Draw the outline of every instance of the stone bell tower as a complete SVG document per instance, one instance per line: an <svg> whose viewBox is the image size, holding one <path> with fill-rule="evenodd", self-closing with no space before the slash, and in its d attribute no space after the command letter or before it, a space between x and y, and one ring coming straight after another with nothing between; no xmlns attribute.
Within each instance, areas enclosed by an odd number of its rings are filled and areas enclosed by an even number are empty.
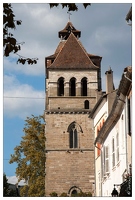
<svg viewBox="0 0 135 200"><path fill-rule="evenodd" d="M101 76L100 69L101 57L96 55L88 54L79 39L82 32L76 29L71 22L68 22L65 28L57 33L59 35L60 41L56 50L53 54L45 58L46 72L46 103L45 118L46 124L45 128L46 146L46 165L45 188L46 196L49 196L50 193L55 192L59 195L63 193L63 192L70 196L79 192L93 192L94 174L94 141L93 124L90 118L88 118L89 115L97 101L98 97L101 92Z"/></svg>

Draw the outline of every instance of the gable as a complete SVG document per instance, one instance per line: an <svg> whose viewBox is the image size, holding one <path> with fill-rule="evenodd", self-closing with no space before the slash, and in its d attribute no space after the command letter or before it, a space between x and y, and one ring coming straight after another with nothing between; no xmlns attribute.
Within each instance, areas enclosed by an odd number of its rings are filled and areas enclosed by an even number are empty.
<svg viewBox="0 0 135 200"><path fill-rule="evenodd" d="M54 61L48 68L67 69L98 69L99 67L93 64L93 63L89 57L87 53L76 37L75 37L73 33L71 33L67 40L64 44L62 48L59 52L57 56Z"/></svg>

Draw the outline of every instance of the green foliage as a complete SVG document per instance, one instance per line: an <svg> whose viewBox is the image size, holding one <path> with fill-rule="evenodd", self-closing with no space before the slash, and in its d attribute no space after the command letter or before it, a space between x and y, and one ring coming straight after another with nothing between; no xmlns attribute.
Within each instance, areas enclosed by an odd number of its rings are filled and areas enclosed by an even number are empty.
<svg viewBox="0 0 135 200"><path fill-rule="evenodd" d="M12 33L9 31L12 29L16 29L17 24L18 25L21 25L22 21L20 20L15 20L15 16L11 6L11 4L7 3L3 3L3 40L4 56L7 57L12 53L17 54L21 49L21 45L25 43L24 42L18 43L16 38L14 38ZM36 64L38 59L36 58L25 58L19 55L19 59L18 59L17 63L20 63L25 64L27 62L29 64Z"/></svg>
<svg viewBox="0 0 135 200"><path fill-rule="evenodd" d="M64 192L59 196L62 197L69 197L66 195L68 194Z"/></svg>
<svg viewBox="0 0 135 200"><path fill-rule="evenodd" d="M9 185L7 181L9 180L7 179L5 174L3 174L3 195L4 197L8 196L8 191Z"/></svg>
<svg viewBox="0 0 135 200"><path fill-rule="evenodd" d="M90 192L87 193L83 192L79 192L81 193L73 194L72 193L71 197L92 197L92 193ZM51 195L49 196L54 197L58 197L58 194L55 192L53 192L49 194ZM59 197L70 197L66 194L68 193L63 192Z"/></svg>
<svg viewBox="0 0 135 200"><path fill-rule="evenodd" d="M17 192L15 190L11 189L9 189L8 179L7 178L5 172L3 175L3 197L17 197Z"/></svg>
<svg viewBox="0 0 135 200"><path fill-rule="evenodd" d="M68 9L68 11L77 11L78 9L78 5L77 7L76 3L48 3L50 4L50 8L53 8L55 6L56 8L59 4L60 6L61 4L62 8L67 7ZM86 7L92 4L88 3L83 3L84 8L88 8Z"/></svg>
<svg viewBox="0 0 135 200"><path fill-rule="evenodd" d="M72 193L71 197L92 197L92 195L89 191L88 193L83 192L79 192L81 193L73 194Z"/></svg>
<svg viewBox="0 0 135 200"><path fill-rule="evenodd" d="M33 114L32 117L27 117L24 129L23 130L25 135L23 136L19 146L14 147L14 153L15 154L11 155L11 158L9 162L10 164L15 162L17 163L16 174L19 178L19 181L23 179L25 180L28 185L27 185L21 189L21 193L20 191L21 196L25 196L25 195L27 191L27 196L32 197L40 197L45 196L45 138L44 133L45 125L43 116L35 117Z"/></svg>
<svg viewBox="0 0 135 200"><path fill-rule="evenodd" d="M53 192L49 194L51 195L49 196L54 197L58 197L58 194L55 192Z"/></svg>

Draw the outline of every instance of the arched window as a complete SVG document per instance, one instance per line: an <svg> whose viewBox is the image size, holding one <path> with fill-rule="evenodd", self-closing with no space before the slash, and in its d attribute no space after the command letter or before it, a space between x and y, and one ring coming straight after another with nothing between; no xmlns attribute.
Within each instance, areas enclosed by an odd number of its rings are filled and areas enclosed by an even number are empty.
<svg viewBox="0 0 135 200"><path fill-rule="evenodd" d="M69 84L69 91L70 89L69 94L71 96L76 96L76 79L75 78L71 78Z"/></svg>
<svg viewBox="0 0 135 200"><path fill-rule="evenodd" d="M87 96L87 78L85 76L81 81L81 96Z"/></svg>
<svg viewBox="0 0 135 200"><path fill-rule="evenodd" d="M83 132L81 126L75 122L72 122L69 126L67 132L69 132L69 148L78 148L78 134L79 132Z"/></svg>
<svg viewBox="0 0 135 200"><path fill-rule="evenodd" d="M58 96L64 96L64 78L62 77L61 76L58 80Z"/></svg>
<svg viewBox="0 0 135 200"><path fill-rule="evenodd" d="M73 195L77 195L77 191L78 190L74 189L71 194L71 197Z"/></svg>
<svg viewBox="0 0 135 200"><path fill-rule="evenodd" d="M85 100L84 104L84 108L87 109L89 109L89 101L87 100Z"/></svg>
<svg viewBox="0 0 135 200"><path fill-rule="evenodd" d="M79 187L75 186L72 186L69 190L68 192L69 196L76 196L77 194L82 192L82 191Z"/></svg>
<svg viewBox="0 0 135 200"><path fill-rule="evenodd" d="M69 133L69 138L70 142L69 140L70 148L76 148L79 146L77 145L78 141L77 143L78 137L77 138L78 134L77 136L77 131L75 127L76 126L73 126Z"/></svg>

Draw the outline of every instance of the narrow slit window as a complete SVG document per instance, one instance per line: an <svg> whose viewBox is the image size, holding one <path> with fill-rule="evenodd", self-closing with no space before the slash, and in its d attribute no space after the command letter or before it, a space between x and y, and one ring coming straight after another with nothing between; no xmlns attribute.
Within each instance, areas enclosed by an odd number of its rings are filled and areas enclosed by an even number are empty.
<svg viewBox="0 0 135 200"><path fill-rule="evenodd" d="M77 132L77 131L74 127L74 129L70 130L70 148L77 148L78 147L77 142L78 144L77 139L78 141Z"/></svg>

